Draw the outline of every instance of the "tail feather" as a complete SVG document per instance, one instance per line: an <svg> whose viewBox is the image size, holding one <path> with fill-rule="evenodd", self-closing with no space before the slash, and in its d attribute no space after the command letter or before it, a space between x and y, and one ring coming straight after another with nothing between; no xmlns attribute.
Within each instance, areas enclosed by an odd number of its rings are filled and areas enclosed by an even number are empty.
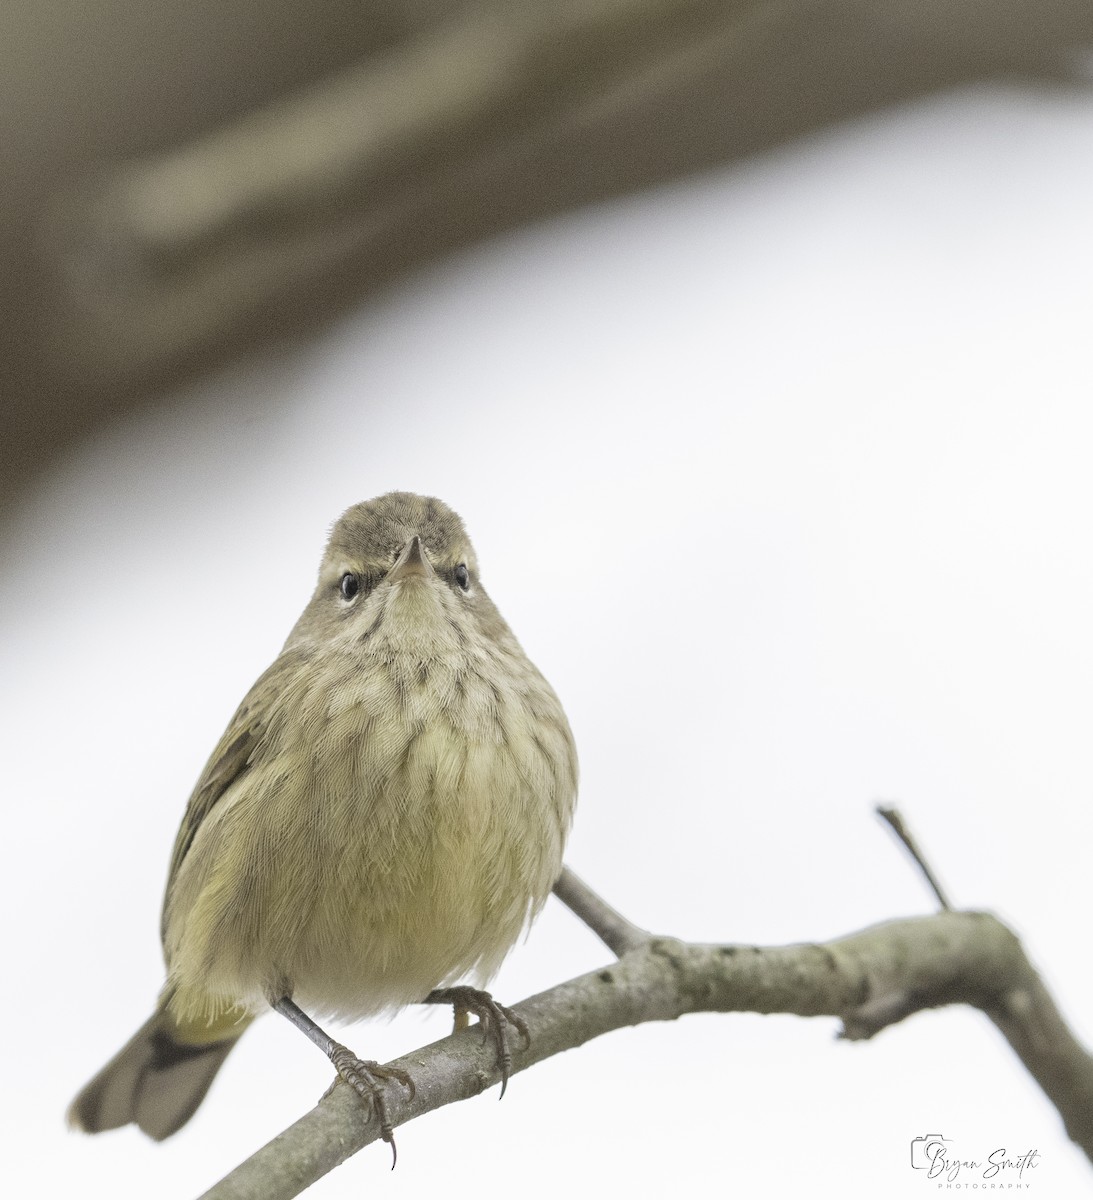
<svg viewBox="0 0 1093 1200"><path fill-rule="evenodd" d="M172 1035L173 1022L158 1011L78 1094L67 1113L70 1124L91 1134L134 1123L155 1140L164 1140L188 1121L204 1097L214 1077L241 1034L206 1044L186 1044Z"/></svg>

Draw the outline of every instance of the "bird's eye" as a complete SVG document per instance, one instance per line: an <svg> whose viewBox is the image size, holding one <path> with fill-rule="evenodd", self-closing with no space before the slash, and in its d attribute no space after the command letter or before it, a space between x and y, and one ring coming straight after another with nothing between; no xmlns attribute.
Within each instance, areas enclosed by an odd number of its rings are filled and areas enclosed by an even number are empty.
<svg viewBox="0 0 1093 1200"><path fill-rule="evenodd" d="M341 578L339 587L341 596L347 601L352 600L358 593L360 589L360 579L355 573L347 572Z"/></svg>
<svg viewBox="0 0 1093 1200"><path fill-rule="evenodd" d="M465 564L460 564L455 568L454 575L455 579L460 588L465 591L469 590L470 582L469 570Z"/></svg>

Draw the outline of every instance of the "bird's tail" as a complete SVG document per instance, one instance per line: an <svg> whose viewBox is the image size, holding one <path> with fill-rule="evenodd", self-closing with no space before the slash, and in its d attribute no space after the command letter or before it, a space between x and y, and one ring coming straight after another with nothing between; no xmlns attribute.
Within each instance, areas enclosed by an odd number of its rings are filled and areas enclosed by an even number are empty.
<svg viewBox="0 0 1093 1200"><path fill-rule="evenodd" d="M197 1109L224 1060L250 1022L249 1016L234 1012L233 1019L210 1028L190 1029L182 1028L162 1005L108 1064L79 1092L68 1110L69 1124L91 1134L120 1127L132 1122L155 1140L165 1139L186 1123Z"/></svg>

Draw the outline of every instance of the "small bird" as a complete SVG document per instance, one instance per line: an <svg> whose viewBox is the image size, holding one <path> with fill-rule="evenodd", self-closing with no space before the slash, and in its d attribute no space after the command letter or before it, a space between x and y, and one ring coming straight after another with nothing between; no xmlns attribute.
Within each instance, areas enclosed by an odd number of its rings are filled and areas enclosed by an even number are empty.
<svg viewBox="0 0 1093 1200"><path fill-rule="evenodd" d="M305 1032L377 1114L385 1140L394 1145L383 1089L392 1078L413 1091L408 1075L359 1058L324 1032L316 1019L357 1020L417 1002L452 1003L458 1028L474 1012L497 1047L503 1091L510 1063L506 1024L527 1036L523 1022L477 987L452 985L463 977L483 986L545 901L560 872L577 790L577 757L569 725L556 694L528 658L481 585L476 555L458 516L439 500L395 491L351 508L334 525L321 564L317 588L278 657L247 694L209 760L189 800L171 857L161 924L167 978L153 1016L72 1101L70 1123L91 1133L135 1123L155 1140L166 1138L192 1117L220 1066L254 1016L272 1006Z"/></svg>

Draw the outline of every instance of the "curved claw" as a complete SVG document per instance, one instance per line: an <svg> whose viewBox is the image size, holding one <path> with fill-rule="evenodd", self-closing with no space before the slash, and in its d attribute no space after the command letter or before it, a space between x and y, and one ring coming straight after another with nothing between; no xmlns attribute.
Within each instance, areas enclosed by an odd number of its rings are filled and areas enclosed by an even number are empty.
<svg viewBox="0 0 1093 1200"><path fill-rule="evenodd" d="M497 1003L498 1008L508 1023L514 1027L521 1037L522 1045L524 1050L530 1049L531 1039L526 1022L512 1009Z"/></svg>
<svg viewBox="0 0 1093 1200"><path fill-rule="evenodd" d="M342 1079L350 1085L365 1105L369 1120L375 1119L379 1126L382 1139L392 1147L392 1171L397 1163L397 1152L392 1123L387 1109L382 1080L393 1079L407 1088L411 1101L417 1093L411 1076L402 1069L382 1066L374 1061L361 1060L344 1046L336 1044L329 1057Z"/></svg>
<svg viewBox="0 0 1093 1200"><path fill-rule="evenodd" d="M451 1003L456 1011L456 1031L465 1026L465 1014L472 1013L478 1018L481 1029L482 1044L491 1040L496 1044L498 1068L501 1086L499 1098L504 1097L511 1072L512 1058L506 1026L512 1026L520 1035L524 1050L530 1046L531 1040L526 1022L510 1008L500 1004L487 992L463 986L436 989L426 997L425 1003Z"/></svg>

